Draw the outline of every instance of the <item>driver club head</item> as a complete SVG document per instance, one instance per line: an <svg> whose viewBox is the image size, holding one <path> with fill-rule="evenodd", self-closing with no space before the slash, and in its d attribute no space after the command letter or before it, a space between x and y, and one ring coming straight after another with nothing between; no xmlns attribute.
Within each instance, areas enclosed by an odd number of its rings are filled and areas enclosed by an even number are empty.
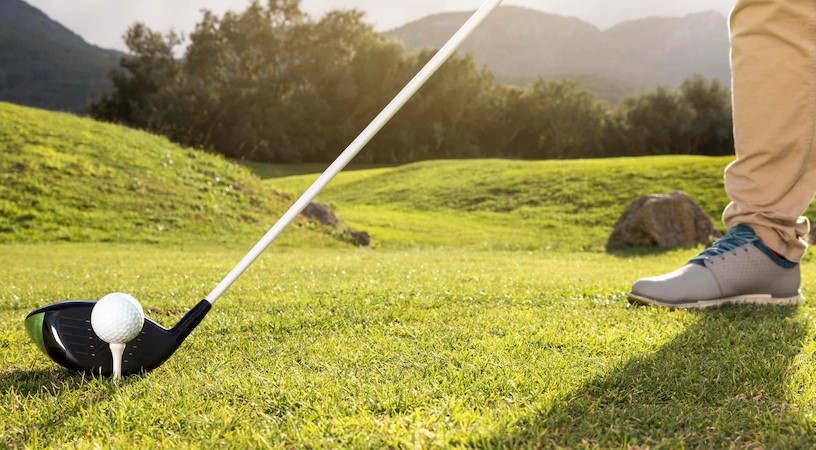
<svg viewBox="0 0 816 450"><path fill-rule="evenodd" d="M41 350L55 362L70 370L105 376L110 376L113 372L113 360L108 344L100 339L94 332L91 326L91 313L96 302L92 301L65 301L40 308L30 313L25 320L25 325L28 335ZM156 368L169 358L204 317L211 308L211 303L206 300L202 300L182 318L176 326L168 329L147 318L139 335L126 346L122 363L122 375L130 375L150 371Z"/></svg>

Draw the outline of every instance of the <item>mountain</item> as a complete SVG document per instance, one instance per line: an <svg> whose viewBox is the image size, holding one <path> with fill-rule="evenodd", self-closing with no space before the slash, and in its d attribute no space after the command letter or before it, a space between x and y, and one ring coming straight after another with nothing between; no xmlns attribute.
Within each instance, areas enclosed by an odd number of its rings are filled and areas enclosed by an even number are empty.
<svg viewBox="0 0 816 450"><path fill-rule="evenodd" d="M39 10L20 0L0 0L0 100L47 109L83 113L89 103L95 100L101 93L111 89L108 73L118 65L121 53L96 47L85 42L82 38L51 19Z"/></svg>
<svg viewBox="0 0 816 450"><path fill-rule="evenodd" d="M729 41L726 18L717 11L709 11L676 18L655 17L624 22L605 30L576 18L564 17L522 7L506 6L499 8L463 46L463 51L472 53L478 62L486 65L501 81L517 84L527 83L541 76L548 78L575 78L598 89L609 88L611 94L621 91L634 91L660 84L677 85L686 78L697 73L729 83ZM441 46L472 13L462 12L433 15L405 25L385 34L403 41L409 49Z"/></svg>
<svg viewBox="0 0 816 450"><path fill-rule="evenodd" d="M463 50L474 54L478 62L486 64L501 82L524 85L538 78L572 78L604 100L614 104L625 95L661 84L676 85L689 76L697 73L729 83L728 36L725 17L714 10L678 18L650 18L624 22L605 30L576 18L564 17L520 7L500 7L465 44ZM47 109L84 113L89 104L112 87L107 74L118 66L122 53L93 46L37 9L20 0L0 0L0 100ZM460 12L433 15L388 32L389 36L403 40L409 49L441 46L472 13Z"/></svg>
<svg viewBox="0 0 816 450"><path fill-rule="evenodd" d="M650 18L624 22L603 32L604 36L617 48L625 50L630 61L642 64L654 74L650 80L668 84L677 84L690 75L698 73L710 78L716 78L730 85L729 42L727 19L717 11L709 11L678 18Z"/></svg>

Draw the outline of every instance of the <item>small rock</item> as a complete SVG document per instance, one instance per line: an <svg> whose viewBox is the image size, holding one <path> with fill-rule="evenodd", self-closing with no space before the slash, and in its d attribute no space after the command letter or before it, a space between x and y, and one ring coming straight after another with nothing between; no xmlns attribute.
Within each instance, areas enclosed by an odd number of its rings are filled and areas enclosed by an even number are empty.
<svg viewBox="0 0 816 450"><path fill-rule="evenodd" d="M355 245L362 247L369 247L371 243L371 238L368 232L364 231L357 231L353 229L349 228L347 232L350 242Z"/></svg>
<svg viewBox="0 0 816 450"><path fill-rule="evenodd" d="M302 214L306 217L322 225L326 225L336 227L340 224L340 219L334 212L329 205L318 202L311 202L304 210Z"/></svg>
<svg viewBox="0 0 816 450"><path fill-rule="evenodd" d="M314 222L332 229L331 234L335 234L355 245L363 247L369 247L371 243L371 237L367 231L358 231L342 223L340 217L333 211L329 205L318 202L311 202L304 210L302 215Z"/></svg>
<svg viewBox="0 0 816 450"><path fill-rule="evenodd" d="M616 224L607 244L607 248L623 246L654 246L663 248L694 247L701 244L710 245L712 241L722 236L712 221L699 206L688 195L681 191L676 191L666 195L647 195L637 198L624 212Z"/></svg>

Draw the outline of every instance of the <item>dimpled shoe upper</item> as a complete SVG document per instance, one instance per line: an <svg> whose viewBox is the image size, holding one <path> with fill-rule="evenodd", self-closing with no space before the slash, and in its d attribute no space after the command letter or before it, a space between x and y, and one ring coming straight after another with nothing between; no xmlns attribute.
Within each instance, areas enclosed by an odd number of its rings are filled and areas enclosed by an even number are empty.
<svg viewBox="0 0 816 450"><path fill-rule="evenodd" d="M662 303L701 301L713 300L748 295L769 295L775 298L791 297L798 295L801 278L799 265L778 257L759 240L750 227L743 225L736 226L725 236L692 260L685 266L669 274L639 280L633 285L632 294Z"/></svg>

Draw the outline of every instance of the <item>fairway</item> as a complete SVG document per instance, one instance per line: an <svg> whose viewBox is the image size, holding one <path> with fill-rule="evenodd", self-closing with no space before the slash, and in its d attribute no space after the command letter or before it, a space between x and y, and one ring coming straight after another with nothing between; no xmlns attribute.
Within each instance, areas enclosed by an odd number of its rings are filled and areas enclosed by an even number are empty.
<svg viewBox="0 0 816 450"><path fill-rule="evenodd" d="M803 100L814 94L807 69L816 56L806 44L816 17L816 4L737 1L727 18L725 5L665 7L645 0L564 7L492 0L465 2L280 1L218 2L167 2L137 11L108 0L64 2L0 0L0 449L256 449L511 450L816 449L816 265L807 245L816 245L815 196L812 111Z"/></svg>
<svg viewBox="0 0 816 450"><path fill-rule="evenodd" d="M557 161L470 160L425 162L391 167L361 167L341 174L318 198L331 205L349 226L371 233L371 248L354 248L336 231L299 218L221 299L175 355L153 372L127 378L117 387L108 379L83 377L56 367L27 337L22 323L30 310L66 299L96 300L111 292L126 292L140 300L149 318L170 327L221 280L316 176L314 165L243 167L219 156L180 147L154 135L71 116L0 104L0 361L0 448L283 448L816 448L816 369L813 319L816 271L809 254L802 266L806 304L799 307L721 309L699 313L630 307L625 299L634 279L673 270L701 249L663 251L643 248L606 250L606 239L626 206L639 195L684 190L713 218L726 206L721 170L732 158L683 156Z"/></svg>
<svg viewBox="0 0 816 450"><path fill-rule="evenodd" d="M207 292L244 252L243 247L97 244L11 245L0 250L0 347L3 359L0 365L0 446L41 448L47 446L141 448L175 447L354 448L476 447L480 448L601 447L810 447L816 444L812 416L816 407L812 308L727 308L698 314L627 306L625 294L633 278L671 269L694 250L634 258L595 253L489 252L474 250L434 250L278 249L270 252L224 297L172 359L152 373L128 378L117 389L109 380L84 378L65 372L41 355L25 334L21 321L30 309L65 298L96 299L113 290L128 291L141 300L149 316L168 326ZM814 280L815 272L806 264L804 280ZM805 295L813 295L812 282L805 281Z"/></svg>

